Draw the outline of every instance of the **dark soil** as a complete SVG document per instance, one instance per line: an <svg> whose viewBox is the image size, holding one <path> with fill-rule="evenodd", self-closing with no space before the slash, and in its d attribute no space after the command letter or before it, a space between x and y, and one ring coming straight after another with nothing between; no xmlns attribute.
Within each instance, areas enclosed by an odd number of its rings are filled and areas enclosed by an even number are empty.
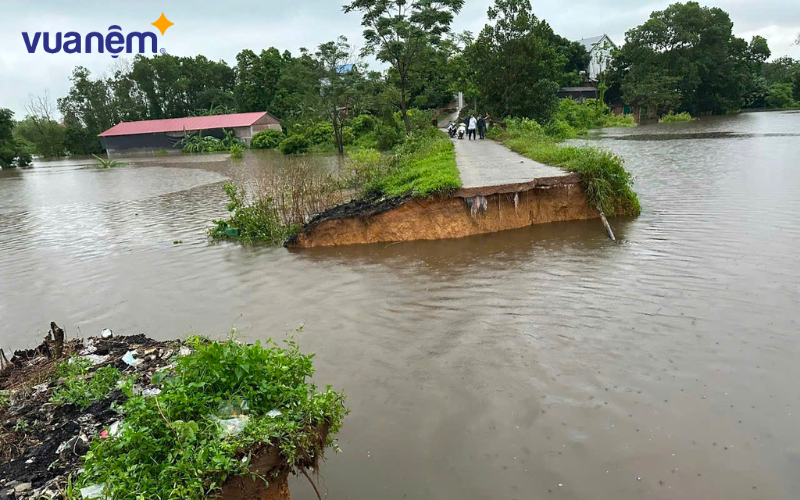
<svg viewBox="0 0 800 500"><path fill-rule="evenodd" d="M360 216L365 217L373 216L393 209L401 205L412 197L410 194L392 197L386 197L374 194L365 198L357 199L331 208L317 215L304 225L300 232L310 229L319 224L326 221ZM285 246L290 246L297 241L297 233L286 241Z"/></svg>
<svg viewBox="0 0 800 500"><path fill-rule="evenodd" d="M60 498L69 476L76 474L93 439L97 439L101 431L122 418L115 409L115 403L122 404L127 398L120 390L114 390L85 409L69 404L60 405L50 402L53 390L65 381L56 379L55 370L58 363L89 348L95 356L108 356L108 359L90 369L89 377L101 366L114 366L126 375L135 374L137 389L149 387L153 372L158 368L168 365L179 352L181 342L158 342L141 335L125 337L74 339L64 344L64 358L56 360L50 358L52 351L47 341L35 349L15 352L11 365L0 372L0 391L8 391L8 403L0 408L0 500L22 498ZM121 359L128 351L135 351L135 356L143 362L134 368ZM30 483L30 488L22 492L13 493L13 486Z"/></svg>

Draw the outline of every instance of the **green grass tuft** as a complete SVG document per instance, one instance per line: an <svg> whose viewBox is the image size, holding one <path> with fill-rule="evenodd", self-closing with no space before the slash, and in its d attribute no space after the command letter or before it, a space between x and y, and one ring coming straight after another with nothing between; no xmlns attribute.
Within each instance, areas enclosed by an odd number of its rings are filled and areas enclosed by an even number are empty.
<svg viewBox="0 0 800 500"><path fill-rule="evenodd" d="M590 203L607 215L637 215L642 211L637 196L633 189L633 176L623 168L623 160L611 152L589 147L563 146L557 144L553 138L547 134L547 129L540 126L534 121L522 119L509 119L505 131L496 126L491 135L502 142L511 149L533 160L580 174Z"/></svg>
<svg viewBox="0 0 800 500"><path fill-rule="evenodd" d="M84 409L107 395L114 387L121 376L120 372L114 367L101 367L89 377L89 372L92 365L91 361L76 356L67 361L63 362L57 367L56 376L60 377L65 379L62 385L55 389L51 397L51 402L58 404L72 404Z"/></svg>
<svg viewBox="0 0 800 500"><path fill-rule="evenodd" d="M445 133L432 127L427 130L416 132L406 139L396 150L396 165L383 177L373 180L366 190L388 196L396 196L410 194L416 197L427 197L436 194L449 194L462 186L455 158L454 146Z"/></svg>

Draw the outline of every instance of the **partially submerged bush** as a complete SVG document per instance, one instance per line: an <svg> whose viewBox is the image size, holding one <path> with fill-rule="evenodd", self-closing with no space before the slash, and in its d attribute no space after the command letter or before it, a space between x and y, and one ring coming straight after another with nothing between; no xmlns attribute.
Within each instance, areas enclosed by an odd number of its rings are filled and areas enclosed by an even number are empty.
<svg viewBox="0 0 800 500"><path fill-rule="evenodd" d="M568 99L560 99L558 109L552 120L545 125L549 135L560 140L577 137L583 135L590 129L614 127L631 127L637 125L631 115L614 115L606 104L596 99L588 99L581 103Z"/></svg>
<svg viewBox="0 0 800 500"><path fill-rule="evenodd" d="M235 159L239 159L243 158L244 153L245 149L243 145L237 144L235 144L230 147L230 158Z"/></svg>
<svg viewBox="0 0 800 500"><path fill-rule="evenodd" d="M264 130L257 133L252 137L250 145L252 149L273 149L278 147L285 137L282 131L278 130Z"/></svg>
<svg viewBox="0 0 800 500"><path fill-rule="evenodd" d="M670 123L692 121L694 118L687 112L675 113L671 111L659 119L659 123Z"/></svg>
<svg viewBox="0 0 800 500"><path fill-rule="evenodd" d="M228 152L235 145L241 145L239 139L230 131L223 129L223 138L218 138L211 136L203 136L202 131L196 132L189 132L175 145L181 147L182 152L191 154L215 152Z"/></svg>
<svg viewBox="0 0 800 500"><path fill-rule="evenodd" d="M117 160L110 160L104 159L97 155L94 154L92 155L97 161L96 167L103 169L109 169L119 167L126 164Z"/></svg>
<svg viewBox="0 0 800 500"><path fill-rule="evenodd" d="M285 226L281 221L273 200L269 197L248 200L243 189L238 187L232 183L226 183L223 187L231 201L227 205L227 210L232 213L228 220L213 220L214 226L209 229L209 236L213 239L233 239L248 242L260 241L275 244L283 243L293 232L295 228Z"/></svg>
<svg viewBox="0 0 800 500"><path fill-rule="evenodd" d="M542 135L540 127L529 120L519 119L509 119L506 123L506 130L496 132L496 137L511 149L534 160L580 174L589 199L589 203L608 215L638 215L641 210L637 195L633 190L633 176L623 168L623 159L609 152L594 148L569 146L562 146L554 142L554 138Z"/></svg>
<svg viewBox="0 0 800 500"><path fill-rule="evenodd" d="M298 154L307 153L311 145L310 141L305 136L297 134L294 134L289 136L280 143L279 150L284 154Z"/></svg>
<svg viewBox="0 0 800 500"><path fill-rule="evenodd" d="M337 449L333 437L339 430L347 410L343 407L344 396L328 387L323 393L308 381L313 374L312 355L303 355L295 342L289 341L283 349L270 340L266 344L244 345L235 341L213 342L199 340L192 343L193 353L178 359L173 374L163 378L163 392L154 397L132 395L122 407L124 419L117 436L94 440L79 481L81 485L103 484L106 498L135 499L204 499L214 495L228 478L252 475L251 458L269 445L279 448L284 468L293 470L316 466L327 446ZM233 421L235 431L226 424ZM267 483L273 477L262 477Z"/></svg>

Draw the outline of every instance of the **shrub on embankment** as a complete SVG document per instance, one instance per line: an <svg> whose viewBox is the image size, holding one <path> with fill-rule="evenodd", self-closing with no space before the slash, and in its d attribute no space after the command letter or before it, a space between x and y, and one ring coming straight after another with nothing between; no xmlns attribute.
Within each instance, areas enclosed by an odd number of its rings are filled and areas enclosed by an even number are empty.
<svg viewBox="0 0 800 500"><path fill-rule="evenodd" d="M553 126L543 127L533 120L512 118L506 121L506 130L495 126L490 132L490 137L499 140L511 149L536 161L580 174L591 205L608 215L638 215L641 210L637 195L633 190L633 176L623 168L623 160L610 152L595 148L558 145L556 141L564 138L557 134L555 138L549 133Z"/></svg>

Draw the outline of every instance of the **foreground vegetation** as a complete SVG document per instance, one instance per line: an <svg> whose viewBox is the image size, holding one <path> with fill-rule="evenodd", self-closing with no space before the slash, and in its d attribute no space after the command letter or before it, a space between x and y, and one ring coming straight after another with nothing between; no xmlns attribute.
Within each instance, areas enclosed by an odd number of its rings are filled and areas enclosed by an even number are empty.
<svg viewBox="0 0 800 500"><path fill-rule="evenodd" d="M265 344L246 345L233 340L215 343L197 337L187 342L194 353L178 358L173 370L157 371L152 382L162 387L161 393L151 398L128 391L128 399L120 408L124 418L116 435L94 440L85 460L78 486L101 484L107 498L129 499L146 498L205 499L218 490L228 477L252 475L251 458L268 444L278 447L284 467L293 470L315 465L326 447L335 445L333 440L347 412L343 405L344 396L328 388L320 393L308 380L313 374L312 355L303 355L294 341L289 341L284 349L269 341Z"/></svg>
<svg viewBox="0 0 800 500"><path fill-rule="evenodd" d="M511 149L534 160L580 174L590 203L601 211L608 215L638 215L641 210L637 195L633 190L633 176L623 168L623 160L610 152L594 148L558 145L557 141L564 138L560 127L549 124L543 127L535 121L526 119L509 119L506 123L506 128L495 127L490 130L490 137L499 140ZM555 135L549 132L556 131Z"/></svg>

